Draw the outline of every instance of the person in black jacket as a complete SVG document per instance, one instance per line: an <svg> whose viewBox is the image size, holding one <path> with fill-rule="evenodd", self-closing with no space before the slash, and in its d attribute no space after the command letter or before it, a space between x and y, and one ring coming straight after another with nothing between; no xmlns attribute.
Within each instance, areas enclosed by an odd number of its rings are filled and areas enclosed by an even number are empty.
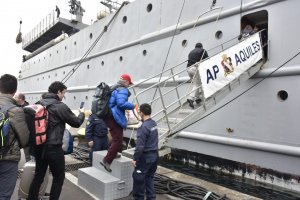
<svg viewBox="0 0 300 200"><path fill-rule="evenodd" d="M78 128L83 122L85 117L84 114L84 109L80 109L80 113L77 118L67 105L61 102L65 95L67 88L62 82L56 81L51 84L48 89L49 93L45 94L43 99L38 102L47 107L49 115L49 124L46 133L47 138L45 143L41 145L36 145L35 151L36 161L36 168L35 175L30 187L28 199L33 200L37 200L38 198L39 190L44 178L46 172L49 165L53 177L52 186L50 192L50 200L58 200L61 192L64 181L65 175L65 164L64 153L62 147L62 143L65 127L65 123L69 124L70 126Z"/></svg>
<svg viewBox="0 0 300 200"><path fill-rule="evenodd" d="M88 119L86 126L85 133L86 139L88 143L88 145L91 149L89 156L89 159L92 161L93 152L96 151L107 150L108 148L108 139L107 135L108 133L108 129L104 121L95 114L91 114Z"/></svg>
<svg viewBox="0 0 300 200"><path fill-rule="evenodd" d="M191 108L194 108L194 103L193 105L194 100L197 104L201 103L200 92L200 88L201 84L200 77L198 70L198 64L195 64L206 59L207 57L208 59L208 55L205 49L203 49L203 47L201 43L197 43L195 46L195 50L194 48L189 54L188 57L188 62L187 67L188 67L187 71L193 85L192 91L189 96L187 100L188 103Z"/></svg>

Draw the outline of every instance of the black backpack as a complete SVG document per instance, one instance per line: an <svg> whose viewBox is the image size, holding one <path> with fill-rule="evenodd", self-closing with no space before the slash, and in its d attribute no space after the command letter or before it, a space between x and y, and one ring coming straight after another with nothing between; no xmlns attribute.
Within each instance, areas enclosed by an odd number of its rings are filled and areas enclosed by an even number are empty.
<svg viewBox="0 0 300 200"><path fill-rule="evenodd" d="M7 153L10 149L10 148L15 141L14 139L10 144L9 141L9 135L11 126L10 123L8 113L9 109L10 109L17 106L15 105L1 105L0 108L0 133L1 137L0 146L0 159L2 159Z"/></svg>
<svg viewBox="0 0 300 200"><path fill-rule="evenodd" d="M96 115L101 118L105 118L110 116L111 115L111 111L109 107L109 102L111 95L112 91L113 91L106 83L102 82L97 86L95 93L93 97L92 106L92 110L91 108L92 113Z"/></svg>

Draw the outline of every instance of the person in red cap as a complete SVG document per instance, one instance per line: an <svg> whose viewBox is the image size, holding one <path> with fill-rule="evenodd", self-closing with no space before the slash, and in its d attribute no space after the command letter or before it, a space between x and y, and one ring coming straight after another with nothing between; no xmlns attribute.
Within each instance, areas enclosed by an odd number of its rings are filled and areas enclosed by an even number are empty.
<svg viewBox="0 0 300 200"><path fill-rule="evenodd" d="M100 163L108 172L112 171L110 167L111 164L116 157L119 157L118 152L122 153L123 133L123 129L126 129L127 125L127 120L125 114L125 110L133 110L135 105L127 101L130 94L129 90L127 88L134 83L132 83L130 75L126 74L122 74L120 79L116 85L111 88L115 88L114 89L110 97L109 106L113 114L109 117L104 119L105 122L110 131L112 138L112 142L108 150L107 154Z"/></svg>

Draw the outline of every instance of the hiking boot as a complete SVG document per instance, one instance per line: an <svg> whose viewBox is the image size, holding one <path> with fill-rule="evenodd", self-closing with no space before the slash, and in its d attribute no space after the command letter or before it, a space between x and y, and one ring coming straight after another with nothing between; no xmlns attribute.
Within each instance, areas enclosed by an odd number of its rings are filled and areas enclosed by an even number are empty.
<svg viewBox="0 0 300 200"><path fill-rule="evenodd" d="M116 153L118 154L114 157L117 158L121 158L122 153L121 155L121 153Z"/></svg>
<svg viewBox="0 0 300 200"><path fill-rule="evenodd" d="M113 172L112 171L110 167L110 164L103 159L101 163L100 161L100 163L105 169L106 170L109 172Z"/></svg>
<svg viewBox="0 0 300 200"><path fill-rule="evenodd" d="M194 101L198 104L199 104L203 101L200 99L198 99Z"/></svg>
<svg viewBox="0 0 300 200"><path fill-rule="evenodd" d="M192 109L194 109L193 100L189 99L187 99L187 101L189 105Z"/></svg>

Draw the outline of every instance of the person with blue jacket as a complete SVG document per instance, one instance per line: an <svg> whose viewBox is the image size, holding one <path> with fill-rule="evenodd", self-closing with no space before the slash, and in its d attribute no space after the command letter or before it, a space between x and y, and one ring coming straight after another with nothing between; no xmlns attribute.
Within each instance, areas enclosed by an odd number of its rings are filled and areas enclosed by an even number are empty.
<svg viewBox="0 0 300 200"><path fill-rule="evenodd" d="M104 166L104 167L108 172L112 172L110 166L114 159L118 156L118 152L122 153L123 133L123 129L126 129L127 125L127 120L125 114L125 110L133 110L135 105L127 101L130 94L128 87L133 84L131 78L128 74L122 74L120 79L116 85L112 87L113 91L110 98L109 104L112 114L110 117L104 119L105 122L110 131L112 138L112 142L108 150L107 154L104 158L100 164Z"/></svg>
<svg viewBox="0 0 300 200"><path fill-rule="evenodd" d="M96 151L107 150L108 148L108 139L107 135L108 133L108 129L103 119L99 118L96 114L91 114L88 119L87 123L86 124L85 134L88 146L92 149L91 150L89 154L89 158L91 162L93 157L93 152Z"/></svg>

